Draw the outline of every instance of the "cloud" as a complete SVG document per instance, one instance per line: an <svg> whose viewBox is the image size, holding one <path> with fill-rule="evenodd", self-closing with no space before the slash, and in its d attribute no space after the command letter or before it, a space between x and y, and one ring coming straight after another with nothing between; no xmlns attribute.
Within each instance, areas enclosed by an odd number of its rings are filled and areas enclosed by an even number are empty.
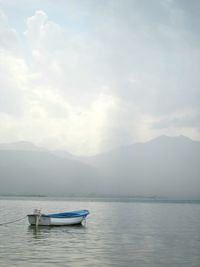
<svg viewBox="0 0 200 267"><path fill-rule="evenodd" d="M28 39L33 56L31 66L26 62L25 58L21 57L18 53L10 53L9 48L3 49L0 55L2 64L1 79L1 99L2 103L0 112L1 138L2 142L16 140L27 140L53 148L60 147L64 147L75 153L82 153L87 150L87 153L95 153L100 149L101 143L101 137L105 124L109 119L109 112L118 109L117 98L109 93L108 88L101 88L96 90L96 94L93 95L87 106L80 101L74 105L70 100L70 93L73 97L73 92L61 86L67 86L67 81L68 77L65 77L63 69L65 70L62 59L65 54L65 50L63 51L56 47L48 46L48 40L51 40L52 34L51 27L55 29L55 37L63 30L49 22L44 12L38 11L35 15L28 20L28 28L25 35ZM57 50L62 55L54 58L49 57L52 51ZM58 78L63 79L63 83L59 83Z"/></svg>
<svg viewBox="0 0 200 267"><path fill-rule="evenodd" d="M43 10L37 9L38 3L31 2L31 8L35 7L35 13L30 16L27 12L26 29L19 32L9 25L9 20L3 12L0 13L0 53L1 61L0 84L1 88L0 113L1 132L0 140L15 141L22 139L50 147L64 147L75 153L93 153L137 141L144 141L163 133L174 134L186 134L199 140L198 118L200 93L199 88L200 79L198 73L200 65L199 50L199 28L187 25L196 25L198 20L196 10L184 1L143 1L117 1L62 1L59 7L61 11L61 18L52 15L58 6L52 2L48 7L49 14ZM17 7L21 6L19 0ZM9 10L10 2L6 8Z"/></svg>
<svg viewBox="0 0 200 267"><path fill-rule="evenodd" d="M185 114L179 113L181 114L174 114L171 116L166 116L160 119L160 121L155 122L153 126L154 128L158 128L159 129L172 127L183 128L197 128L199 131L200 127L200 113L194 112L195 113L187 112L183 113Z"/></svg>
<svg viewBox="0 0 200 267"><path fill-rule="evenodd" d="M24 91L26 87L26 83L27 67L24 61L20 58L10 54L10 52L6 51L1 51L0 49L0 85L1 91L0 106L0 112L12 114L12 116L17 116L22 113L21 104L22 104Z"/></svg>
<svg viewBox="0 0 200 267"><path fill-rule="evenodd" d="M11 51L9 52L14 52L16 53L19 48L19 39L17 33L15 29L11 27L9 27L8 20L7 16L0 10L0 48L3 49Z"/></svg>

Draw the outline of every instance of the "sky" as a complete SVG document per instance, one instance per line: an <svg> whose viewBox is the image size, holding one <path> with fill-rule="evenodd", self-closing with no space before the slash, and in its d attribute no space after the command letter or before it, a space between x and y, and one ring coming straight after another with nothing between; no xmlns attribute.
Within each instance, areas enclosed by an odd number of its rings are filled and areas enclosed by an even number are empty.
<svg viewBox="0 0 200 267"><path fill-rule="evenodd" d="M188 1L184 0L86 0L33 0L0 0L0 143L27 141L52 149L64 149L76 155L92 155L121 146L139 142L144 142L161 135L177 136L184 135L196 140L200 140L200 4L199 0Z"/></svg>

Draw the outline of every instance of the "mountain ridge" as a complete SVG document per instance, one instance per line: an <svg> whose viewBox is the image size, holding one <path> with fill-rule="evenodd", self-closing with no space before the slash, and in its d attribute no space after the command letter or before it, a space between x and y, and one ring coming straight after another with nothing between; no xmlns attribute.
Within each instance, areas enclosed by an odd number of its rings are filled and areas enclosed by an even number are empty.
<svg viewBox="0 0 200 267"><path fill-rule="evenodd" d="M18 143L16 151L10 144L10 150L1 149L0 144L0 184L1 182L0 194L18 193L22 194L49 195L108 195L134 195L155 196L177 198L195 198L200 199L200 142L191 140L185 136L181 137L161 137L145 143L138 143L116 149L106 153L88 157L81 157L71 156L68 152L64 155L57 155L52 151L37 149L30 151L27 150L28 146L33 149L34 145L27 145L22 144L24 149L19 150L20 145Z"/></svg>

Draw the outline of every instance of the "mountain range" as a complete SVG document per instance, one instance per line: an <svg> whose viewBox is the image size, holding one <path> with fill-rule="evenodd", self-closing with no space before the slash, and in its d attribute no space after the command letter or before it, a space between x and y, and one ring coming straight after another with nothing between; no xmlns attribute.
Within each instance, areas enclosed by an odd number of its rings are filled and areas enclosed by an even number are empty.
<svg viewBox="0 0 200 267"><path fill-rule="evenodd" d="M151 196L168 198L187 199L200 199L200 142L192 140L184 136L174 137L162 136L145 143L138 143L118 148L114 150L94 156L86 157L76 157L63 150L51 151L38 147L31 143L26 142L22 142L10 144L0 144L0 195L30 195L81 196L97 196L101 195L128 196L142 196L147 197Z"/></svg>

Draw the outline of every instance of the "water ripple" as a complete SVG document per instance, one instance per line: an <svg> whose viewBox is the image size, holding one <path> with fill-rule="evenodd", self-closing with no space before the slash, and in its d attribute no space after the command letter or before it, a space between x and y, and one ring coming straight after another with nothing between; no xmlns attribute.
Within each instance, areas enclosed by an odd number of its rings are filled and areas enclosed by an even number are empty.
<svg viewBox="0 0 200 267"><path fill-rule="evenodd" d="M186 204L141 203L101 202L90 201L86 202L62 200L64 201L48 200L10 200L0 199L0 215L1 221L9 221L25 215L31 212L36 208L41 208L45 212L57 212L66 210L85 209L89 209L91 214L88 218L86 226L72 227L39 227L36 231L35 227L28 226L27 220L16 222L15 224L4 226L0 226L0 266L18 266L22 267L27 266L97 266L113 266L158 267L179 266L184 267L189 266L196 267L200 267L200 223L200 205Z"/></svg>

